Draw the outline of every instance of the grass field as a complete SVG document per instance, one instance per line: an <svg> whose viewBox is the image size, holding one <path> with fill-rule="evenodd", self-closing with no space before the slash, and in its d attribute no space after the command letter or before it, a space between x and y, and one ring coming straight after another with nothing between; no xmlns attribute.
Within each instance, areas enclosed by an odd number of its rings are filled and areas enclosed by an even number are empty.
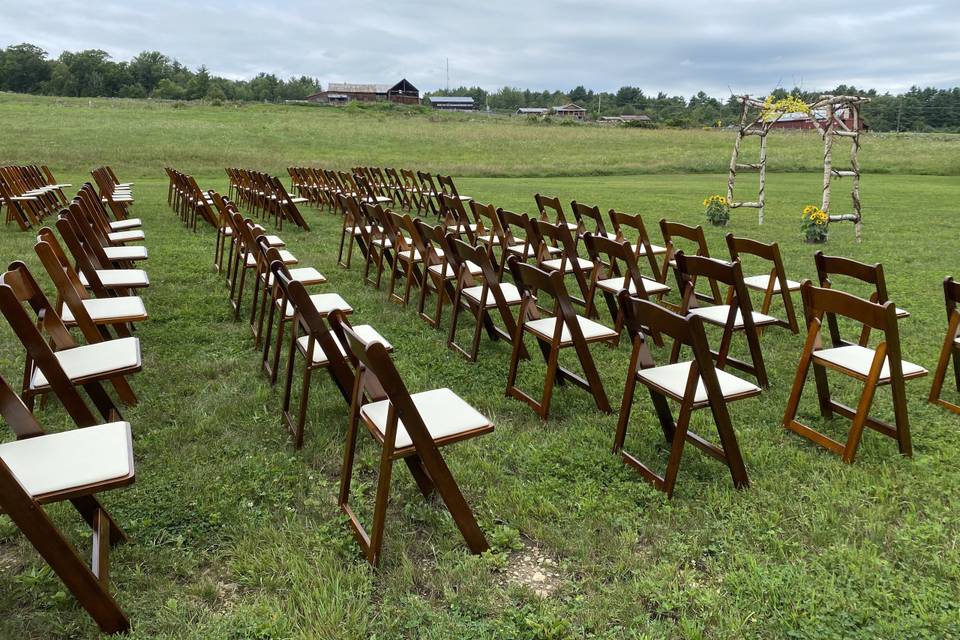
<svg viewBox="0 0 960 640"><path fill-rule="evenodd" d="M304 266L317 266L355 309L354 321L372 324L396 346L396 360L412 391L448 385L495 421L495 434L446 449L447 459L495 550L483 557L470 557L442 505L422 500L408 474L395 473L383 565L372 571L362 559L335 505L347 414L328 378L317 376L305 448L295 452L279 422L279 393L262 379L246 323L232 322L226 291L211 267L213 233L186 231L166 206L163 162L195 174L203 187L224 188L223 164L276 170L299 161L347 166L364 162L435 167L454 172L463 193L510 208L529 211L535 191L643 213L650 227L661 217L697 224L703 197L722 189L729 139L716 132L630 131L331 113L321 109L184 107L1 96L0 115L19 135L0 139L0 162L46 161L61 179L77 184L100 162L137 181L134 214L144 219L152 285L144 295L152 319L140 326L145 369L132 380L143 402L124 414L134 427L138 482L104 499L132 538L113 554L112 579L138 638L960 638L960 419L925 402L929 378L908 384L915 456L901 459L892 440L868 432L852 467L779 427L803 339L783 330L768 331L762 341L772 385L762 396L730 405L752 486L736 492L725 467L687 447L674 500L668 501L609 452L617 416L600 415L585 392L559 388L546 424L520 403L503 397L509 354L504 344L483 341L479 363L471 365L445 348L443 335L360 282L360 267L342 270L335 263L340 220L326 212L304 209L314 231L283 230L283 237ZM932 369L945 326L940 287L943 276L957 273L960 201L956 137L870 139L863 156L880 172L864 178L864 242L854 245L852 227L836 226L825 251L885 265L891 296L913 316L901 323L906 358ZM0 523L0 638L96 637L95 628L6 518ZM818 173L780 172L769 177L767 222L758 227L753 211L735 213L730 232L780 242L791 279L813 277L813 249L798 238L799 209L818 199ZM544 599L508 580L521 549L537 549L554 561L555 591ZM628 448L646 460L665 465L666 453L647 400L638 394ZM594 347L609 396L622 392L629 352ZM7 226L0 235L1 257L37 266L30 235ZM5 326L0 331L0 373L19 382L23 353ZM361 440L359 494L371 499L377 450ZM816 167L816 141L783 136L797 168ZM801 406L803 416L841 438L846 422L820 422L810 387ZM39 415L50 429L68 426L60 408L48 405ZM543 365L525 365L520 382L529 390L542 381ZM52 512L78 537L83 531L65 508ZM722 255L722 231L707 229L710 247ZM876 411L890 416L889 392L882 391ZM839 384L840 397L855 399L855 386ZM710 435L708 420L698 416L699 432Z"/></svg>

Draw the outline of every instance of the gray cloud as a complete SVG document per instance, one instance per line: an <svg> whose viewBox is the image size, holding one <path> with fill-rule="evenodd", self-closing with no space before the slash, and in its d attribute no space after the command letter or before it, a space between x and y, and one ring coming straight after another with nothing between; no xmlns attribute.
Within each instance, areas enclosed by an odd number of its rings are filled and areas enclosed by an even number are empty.
<svg viewBox="0 0 960 640"><path fill-rule="evenodd" d="M777 85L820 89L844 83L898 92L912 85L960 86L960 4L956 0L913 3L882 1L854 3L819 0L786 3L759 0L652 2L617 0L578 1L554 0L467 2L463 0L316 2L289 0L272 4L248 0L193 2L174 0L167 2L54 0L47 3L3 3L0 7L0 46L31 41L57 56L62 50L105 49L116 59L127 59L143 50L160 50L194 69L205 63L214 74L243 79L264 70L281 76L310 75L323 81L392 82L404 76L425 91L445 84L445 58L450 58L450 85L511 86L542 89L568 89L578 85L609 91L626 84L687 96L701 89L720 97L730 92L764 92Z"/></svg>

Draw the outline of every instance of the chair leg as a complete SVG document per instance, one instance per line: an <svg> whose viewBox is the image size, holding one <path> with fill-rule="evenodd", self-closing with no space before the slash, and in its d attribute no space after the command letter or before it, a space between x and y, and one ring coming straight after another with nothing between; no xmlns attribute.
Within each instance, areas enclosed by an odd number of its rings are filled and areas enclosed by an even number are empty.
<svg viewBox="0 0 960 640"><path fill-rule="evenodd" d="M379 470L370 544L367 554L368 561L374 566L379 565L382 548L385 525L386 513L389 497L393 463L390 459L390 448L385 446L382 450Z"/></svg>
<svg viewBox="0 0 960 640"><path fill-rule="evenodd" d="M934 375L928 399L931 403L940 405L955 413L960 414L960 406L942 399L941 395L948 368L952 359L957 389L960 393L960 348L956 347L955 337L960 326L960 312L954 311L951 316L947 332Z"/></svg>

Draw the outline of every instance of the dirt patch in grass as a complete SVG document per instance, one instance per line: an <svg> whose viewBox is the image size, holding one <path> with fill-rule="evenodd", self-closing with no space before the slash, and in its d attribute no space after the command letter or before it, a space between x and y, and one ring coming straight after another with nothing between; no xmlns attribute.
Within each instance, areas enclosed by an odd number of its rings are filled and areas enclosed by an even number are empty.
<svg viewBox="0 0 960 640"><path fill-rule="evenodd" d="M528 543L522 550L512 553L509 559L509 565L505 573L504 580L505 584L514 584L528 588L541 598L546 598L552 595L563 582L556 561L536 546Z"/></svg>

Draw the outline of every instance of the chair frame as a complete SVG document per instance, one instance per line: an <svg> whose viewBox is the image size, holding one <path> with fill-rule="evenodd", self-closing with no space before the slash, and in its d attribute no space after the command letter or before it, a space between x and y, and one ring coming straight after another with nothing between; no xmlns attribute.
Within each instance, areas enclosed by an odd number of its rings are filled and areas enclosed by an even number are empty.
<svg viewBox="0 0 960 640"><path fill-rule="evenodd" d="M960 301L960 284L951 277L946 277L943 283L944 295L948 327L943 345L941 350L928 399L932 403L943 407L954 413L960 414L960 405L945 400L941 398L942 388L951 359L952 359L954 376L957 391L960 392L960 336L960 310L957 305Z"/></svg>
<svg viewBox="0 0 960 640"><path fill-rule="evenodd" d="M672 498L685 443L689 441L710 456L726 464L730 471L735 488L741 489L749 487L749 480L727 407L727 401L721 389L702 320L695 316L683 316L663 308L652 302L634 297L623 289L618 296L620 308L624 310L625 323L633 345L625 388L613 448L613 453L620 453L624 462L657 488ZM693 356L680 405L678 417L674 420L666 395L651 384L645 383L670 452L665 473L662 477L624 448L639 372L656 366L646 341L645 332L647 326L692 349ZM692 413L697 409L710 407L720 441L719 446L689 430ZM697 387L701 380L708 396L705 402L696 402ZM759 395L759 391L736 396L733 400Z"/></svg>

